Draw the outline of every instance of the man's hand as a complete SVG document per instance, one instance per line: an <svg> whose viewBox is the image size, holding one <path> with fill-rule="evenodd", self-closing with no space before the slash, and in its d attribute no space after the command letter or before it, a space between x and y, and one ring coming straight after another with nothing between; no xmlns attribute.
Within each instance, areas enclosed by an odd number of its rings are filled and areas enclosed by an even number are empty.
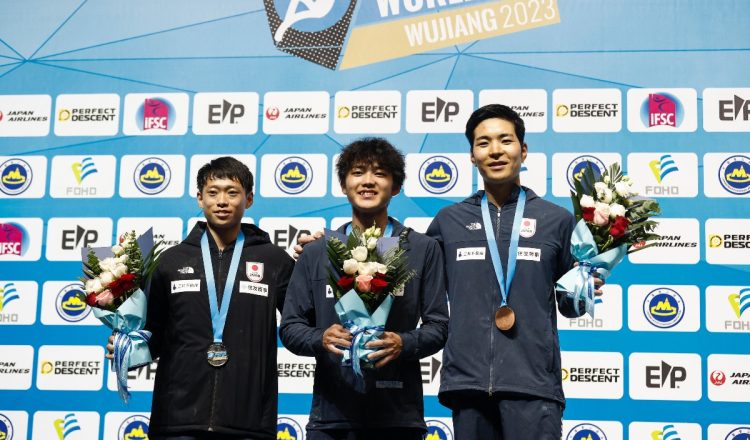
<svg viewBox="0 0 750 440"><path fill-rule="evenodd" d="M304 234L300 234L294 247L294 252L293 259L298 260L303 251L303 247L308 244L320 238L324 235L323 231L316 231L312 235Z"/></svg>
<svg viewBox="0 0 750 440"><path fill-rule="evenodd" d="M600 288L605 284L605 280L601 279L600 274L596 271L592 272L592 274L594 278L595 294L596 296L600 296L604 293L603 292ZM578 267L580 263L576 262L575 261L574 266L574 267Z"/></svg>
<svg viewBox="0 0 750 440"><path fill-rule="evenodd" d="M108 339L108 344L106 345L106 349L108 353L108 354L105 355L105 358L112 360L113 360L114 356L113 357L114 351L114 339L115 339L114 335L110 335Z"/></svg>
<svg viewBox="0 0 750 440"><path fill-rule="evenodd" d="M333 324L323 333L322 340L323 345L326 350L343 357L344 352L336 346L347 348L351 347L351 343L352 337L351 333L339 324Z"/></svg>
<svg viewBox="0 0 750 440"><path fill-rule="evenodd" d="M384 366L399 357L403 348L403 343L399 334L387 331L382 333L380 339L368 342L365 346L366 348L377 349L377 351L368 355L368 359L372 361L377 361L375 367L379 368Z"/></svg>

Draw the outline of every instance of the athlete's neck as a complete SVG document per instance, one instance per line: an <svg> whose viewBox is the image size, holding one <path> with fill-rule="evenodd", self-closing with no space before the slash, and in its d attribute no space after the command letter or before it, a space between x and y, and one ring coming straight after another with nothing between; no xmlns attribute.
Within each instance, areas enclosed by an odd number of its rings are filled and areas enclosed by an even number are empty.
<svg viewBox="0 0 750 440"><path fill-rule="evenodd" d="M207 223L207 227L213 238L219 250L222 251L230 244L237 240L241 227L241 223L236 224L227 228L217 228Z"/></svg>
<svg viewBox="0 0 750 440"><path fill-rule="evenodd" d="M519 186L517 182L494 183L485 181L485 191L488 201L499 208L504 205L513 193L514 190Z"/></svg>
<svg viewBox="0 0 750 440"><path fill-rule="evenodd" d="M356 227L362 231L370 227L374 224L384 232L388 222L388 215L387 208L377 213L364 213L353 210L352 213L352 226Z"/></svg>

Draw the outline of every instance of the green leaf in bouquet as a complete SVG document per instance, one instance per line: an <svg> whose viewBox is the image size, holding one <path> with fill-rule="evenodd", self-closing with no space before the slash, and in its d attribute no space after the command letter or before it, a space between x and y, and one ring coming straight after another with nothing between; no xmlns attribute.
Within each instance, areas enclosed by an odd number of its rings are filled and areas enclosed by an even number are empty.
<svg viewBox="0 0 750 440"><path fill-rule="evenodd" d="M326 252L330 262L336 267L339 268L343 267L344 260L348 259L349 255L349 248L342 243L338 238L333 237L327 240L326 247Z"/></svg>
<svg viewBox="0 0 750 440"><path fill-rule="evenodd" d="M101 274L102 270L99 264L99 260L94 251L94 250L89 248L87 255L87 260L84 264L84 267L94 274L92 278Z"/></svg>
<svg viewBox="0 0 750 440"><path fill-rule="evenodd" d="M573 208L573 212L577 221L580 221L582 218L582 209L580 205L580 200L574 191L571 190L570 194Z"/></svg>
<svg viewBox="0 0 750 440"><path fill-rule="evenodd" d="M610 179L610 186L614 188L614 183L621 181L623 177L623 175L620 164L617 162L613 162L609 167L607 172Z"/></svg>

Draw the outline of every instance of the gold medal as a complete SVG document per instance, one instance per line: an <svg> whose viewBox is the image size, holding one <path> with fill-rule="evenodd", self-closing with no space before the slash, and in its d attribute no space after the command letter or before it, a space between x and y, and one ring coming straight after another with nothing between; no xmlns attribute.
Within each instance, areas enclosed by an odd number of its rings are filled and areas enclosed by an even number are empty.
<svg viewBox="0 0 750 440"><path fill-rule="evenodd" d="M509 306L505 305L497 309L495 313L495 323L497 328L502 331L507 331L511 329L514 325L515 321L515 313Z"/></svg>

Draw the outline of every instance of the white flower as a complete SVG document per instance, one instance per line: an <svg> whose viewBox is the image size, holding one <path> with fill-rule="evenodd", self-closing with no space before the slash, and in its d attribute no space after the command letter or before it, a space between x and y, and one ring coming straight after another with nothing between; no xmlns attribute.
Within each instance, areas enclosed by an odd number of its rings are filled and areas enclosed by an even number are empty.
<svg viewBox="0 0 750 440"><path fill-rule="evenodd" d="M358 263L358 273L361 275L374 275L377 271L378 267L378 263L374 262L360 262L362 263Z"/></svg>
<svg viewBox="0 0 750 440"><path fill-rule="evenodd" d="M368 251L366 247L362 246L358 246L351 250L351 257L360 262L362 262L366 260L368 255Z"/></svg>
<svg viewBox="0 0 750 440"><path fill-rule="evenodd" d="M631 185L632 185L632 181L630 177L628 175L624 175L621 179L621 181L625 182Z"/></svg>
<svg viewBox="0 0 750 440"><path fill-rule="evenodd" d="M612 192L606 184L602 182L595 182L595 188L597 196L597 199L605 203L610 203L612 200Z"/></svg>
<svg viewBox="0 0 750 440"><path fill-rule="evenodd" d="M591 208L595 207L595 203L594 198L588 195L583 195L581 198L580 202L580 206L583 208Z"/></svg>
<svg viewBox="0 0 750 440"><path fill-rule="evenodd" d="M604 175L602 180L605 184L609 184L611 181L610 176L608 175Z"/></svg>
<svg viewBox="0 0 750 440"><path fill-rule="evenodd" d="M111 248L112 252L117 256L121 255L124 251L124 249L123 247L119 245L116 245Z"/></svg>
<svg viewBox="0 0 750 440"><path fill-rule="evenodd" d="M615 184L615 192L620 196L626 198L630 195L630 186L627 182L621 181L616 183Z"/></svg>
<svg viewBox="0 0 750 440"><path fill-rule="evenodd" d="M387 273L387 265L380 263L375 263L377 268L376 272L380 273L384 275Z"/></svg>
<svg viewBox="0 0 750 440"><path fill-rule="evenodd" d="M611 218L615 218L619 216L624 217L626 213L626 208L622 205L615 203L614 203L610 205L610 216Z"/></svg>
<svg viewBox="0 0 750 440"><path fill-rule="evenodd" d="M376 248L377 244L377 238L375 237L371 237L367 239L367 246L366 246L368 250L373 250Z"/></svg>
<svg viewBox="0 0 750 440"><path fill-rule="evenodd" d="M596 182L594 185L596 192L600 192L608 188L608 185L606 183L602 182Z"/></svg>
<svg viewBox="0 0 750 440"><path fill-rule="evenodd" d="M112 273L113 275L116 279L122 276L128 272L128 267L124 264L117 264L115 268L113 269Z"/></svg>
<svg viewBox="0 0 750 440"><path fill-rule="evenodd" d="M117 262L120 263L124 264L128 262L129 258L128 254L123 254L116 259Z"/></svg>
<svg viewBox="0 0 750 440"><path fill-rule="evenodd" d="M106 287L105 288L111 284L115 279L114 275L111 272L105 271L99 275L99 279L101 282L102 287Z"/></svg>
<svg viewBox="0 0 750 440"><path fill-rule="evenodd" d="M85 291L88 293L98 293L103 290L104 287L102 286L101 282L98 278L94 278L94 279L87 280L85 284Z"/></svg>
<svg viewBox="0 0 750 440"><path fill-rule="evenodd" d="M117 263L116 262L114 258L109 257L99 261L99 266L103 272L110 271L114 268Z"/></svg>
<svg viewBox="0 0 750 440"><path fill-rule="evenodd" d="M343 269L345 273L349 275L353 275L357 273L358 268L358 264L357 260L353 259L348 259L343 262Z"/></svg>

